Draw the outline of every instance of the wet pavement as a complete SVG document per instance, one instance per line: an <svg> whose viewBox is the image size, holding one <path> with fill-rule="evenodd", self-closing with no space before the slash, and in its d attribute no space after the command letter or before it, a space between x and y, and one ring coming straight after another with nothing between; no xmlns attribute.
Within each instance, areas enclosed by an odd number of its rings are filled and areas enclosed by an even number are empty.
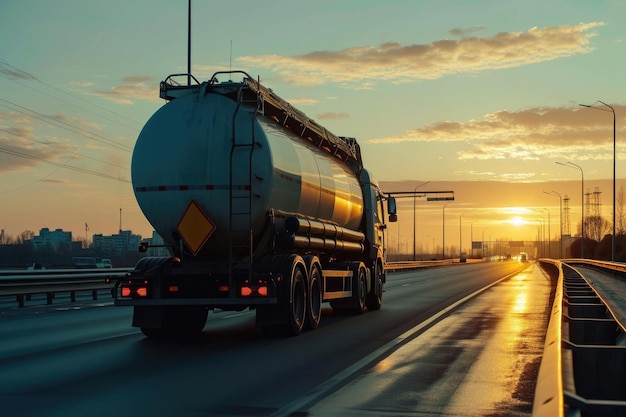
<svg viewBox="0 0 626 417"><path fill-rule="evenodd" d="M310 409L306 415L330 417L403 416L531 416L532 403L551 305L550 300L551 286L549 277L536 264L530 264L526 270L494 286L462 306L411 341L403 345L393 353Z"/></svg>

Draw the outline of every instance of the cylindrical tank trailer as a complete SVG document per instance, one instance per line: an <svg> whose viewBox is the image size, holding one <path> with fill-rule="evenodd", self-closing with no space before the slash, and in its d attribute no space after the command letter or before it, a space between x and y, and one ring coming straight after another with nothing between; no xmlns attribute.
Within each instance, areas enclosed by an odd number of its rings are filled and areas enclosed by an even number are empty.
<svg viewBox="0 0 626 417"><path fill-rule="evenodd" d="M333 309L349 309L360 312L380 308L384 279L384 200L388 199L363 167L357 140L335 136L243 72L215 73L208 82L185 85L175 84L173 75L161 83L161 97L169 100L148 121L139 135L132 157L132 184L140 208L171 251L172 257L143 258L131 274L116 284L115 304L136 306L133 325L140 327L149 336L179 336L202 330L208 308L234 309L251 308L257 310L257 320L263 328L279 326L292 334L298 334L305 325L314 329L319 323L321 303L329 300ZM242 82L232 82L232 75L242 75ZM226 74L229 81L218 82Z"/></svg>

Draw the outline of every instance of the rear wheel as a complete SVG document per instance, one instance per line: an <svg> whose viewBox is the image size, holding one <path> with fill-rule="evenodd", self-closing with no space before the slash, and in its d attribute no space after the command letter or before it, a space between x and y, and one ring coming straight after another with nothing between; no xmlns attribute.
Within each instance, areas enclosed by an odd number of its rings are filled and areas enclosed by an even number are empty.
<svg viewBox="0 0 626 417"><path fill-rule="evenodd" d="M282 271L277 282L277 290L278 304L258 306L256 310L256 316L257 324L265 334L272 336L281 335L298 335L302 330L305 324L307 311L307 291L306 268L305 263L301 256L295 254L275 256L272 261L272 268L277 271Z"/></svg>
<svg viewBox="0 0 626 417"><path fill-rule="evenodd" d="M293 271L291 287L291 301L288 307L288 321L286 327L288 334L294 336L299 334L302 330L305 322L306 312L306 291L305 280L303 270L300 266L296 266Z"/></svg>
<svg viewBox="0 0 626 417"><path fill-rule="evenodd" d="M321 267L316 257L309 265L308 290L306 317L306 327L309 329L314 329L318 327L321 319L322 301L323 297L322 292L322 278Z"/></svg>

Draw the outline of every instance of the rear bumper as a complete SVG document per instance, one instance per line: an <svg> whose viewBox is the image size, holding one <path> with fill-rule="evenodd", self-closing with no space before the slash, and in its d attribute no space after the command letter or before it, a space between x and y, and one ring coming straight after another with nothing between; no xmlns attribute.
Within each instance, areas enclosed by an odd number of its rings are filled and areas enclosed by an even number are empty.
<svg viewBox="0 0 626 417"><path fill-rule="evenodd" d="M268 305L277 304L278 301L276 297L266 297L262 298L250 298L246 299L242 298L231 299L225 298L190 298L168 299L128 299L116 298L114 301L114 306L193 306L191 305L213 307L230 306L234 306L247 307L261 305Z"/></svg>

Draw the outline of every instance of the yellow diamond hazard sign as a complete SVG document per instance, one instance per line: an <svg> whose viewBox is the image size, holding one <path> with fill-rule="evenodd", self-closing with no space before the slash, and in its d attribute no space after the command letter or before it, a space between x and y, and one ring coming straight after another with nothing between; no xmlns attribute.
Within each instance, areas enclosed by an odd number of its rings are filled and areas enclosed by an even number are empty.
<svg viewBox="0 0 626 417"><path fill-rule="evenodd" d="M181 219L178 225L177 230L180 235L187 246L192 252L194 256L199 252L216 227L206 214L194 200L192 200Z"/></svg>

